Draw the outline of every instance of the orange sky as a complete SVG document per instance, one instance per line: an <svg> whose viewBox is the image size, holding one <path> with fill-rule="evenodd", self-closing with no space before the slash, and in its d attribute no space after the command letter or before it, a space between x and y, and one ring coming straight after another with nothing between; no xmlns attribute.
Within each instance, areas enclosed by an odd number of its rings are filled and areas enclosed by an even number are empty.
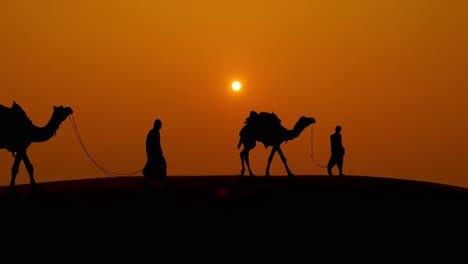
<svg viewBox="0 0 468 264"><path fill-rule="evenodd" d="M156 117L163 121L161 137L169 175L237 175L240 170L239 151L236 147L239 131L250 110L276 112L286 128L291 128L301 115L314 117L314 155L319 163L325 164L329 157L329 136L337 125L341 125L346 152L344 174L388 177L438 182L468 187L468 110L466 106L468 98L468 1L444 0L340 1L284 0L169 0L165 1L121 0L0 0L0 104L11 106L13 99L22 106L36 125L43 126L49 120L54 105L71 106L82 138L89 152L99 164L111 171L125 173L141 169L146 161L145 138ZM44 143L34 143L28 150L38 182L101 177L107 177L88 158L78 142L70 122L66 119L54 138ZM311 161L310 132L308 127L300 137L282 146L291 169L296 174L326 174L326 170L318 167ZM251 153L252 168L259 176L264 173L269 152L260 143ZM0 154L0 185L8 185L13 161L12 154L3 149ZM278 156L274 158L271 175L285 175L285 170ZM229 87L235 78L244 83L241 93L234 93ZM17 183L29 183L25 167L21 165Z"/></svg>

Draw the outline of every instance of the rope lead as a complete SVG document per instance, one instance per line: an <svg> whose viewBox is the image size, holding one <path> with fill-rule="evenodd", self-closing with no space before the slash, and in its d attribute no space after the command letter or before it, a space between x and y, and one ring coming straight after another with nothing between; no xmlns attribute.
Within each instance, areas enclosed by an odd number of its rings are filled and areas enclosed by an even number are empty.
<svg viewBox="0 0 468 264"><path fill-rule="evenodd" d="M311 156L310 156L315 164L316 165L321 168L325 168L328 166L326 165L320 165L315 159L313 155L313 123L311 126Z"/></svg>
<svg viewBox="0 0 468 264"><path fill-rule="evenodd" d="M72 126L79 142L84 151L90 160L94 163L96 167L105 173L111 176L130 176L135 175L143 171L142 170L142 169L139 170L134 172L128 173L117 173L106 169L98 164L91 156L87 150L79 134L73 115L70 115L69 118L72 124Z"/></svg>

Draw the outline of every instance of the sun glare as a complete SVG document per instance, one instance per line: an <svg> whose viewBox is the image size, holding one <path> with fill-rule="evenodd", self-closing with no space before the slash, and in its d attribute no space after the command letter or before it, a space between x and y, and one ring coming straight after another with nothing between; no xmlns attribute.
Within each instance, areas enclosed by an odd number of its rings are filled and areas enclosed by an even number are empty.
<svg viewBox="0 0 468 264"><path fill-rule="evenodd" d="M234 91L239 91L241 88L241 83L237 81L233 82L231 86Z"/></svg>

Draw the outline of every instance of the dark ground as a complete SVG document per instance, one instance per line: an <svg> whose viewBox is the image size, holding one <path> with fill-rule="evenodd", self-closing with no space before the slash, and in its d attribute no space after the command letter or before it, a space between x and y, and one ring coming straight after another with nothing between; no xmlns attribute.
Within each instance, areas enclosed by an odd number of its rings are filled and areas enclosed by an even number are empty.
<svg viewBox="0 0 468 264"><path fill-rule="evenodd" d="M29 260L131 260L162 259L185 260L290 260L315 259L338 260L468 260L468 189L432 183L372 177L354 176L337 177L319 176L273 177L207 176L169 177L167 186L160 186L156 181L152 189L144 190L141 177L126 177L42 183L42 192L31 193L28 185L18 185L16 196L8 195L6 187L0 187L1 233L0 257L6 259Z"/></svg>

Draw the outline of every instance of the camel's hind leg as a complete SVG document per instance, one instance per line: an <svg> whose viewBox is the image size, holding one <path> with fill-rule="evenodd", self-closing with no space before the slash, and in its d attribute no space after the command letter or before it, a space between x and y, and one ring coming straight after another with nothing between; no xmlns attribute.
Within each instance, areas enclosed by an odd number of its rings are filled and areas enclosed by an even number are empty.
<svg viewBox="0 0 468 264"><path fill-rule="evenodd" d="M244 164L244 160L249 172L250 177L251 176L255 176L251 169L249 159L249 153L250 149L244 148L245 149L241 151L240 155L242 164L241 175L242 176L244 176L245 167Z"/></svg>
<svg viewBox="0 0 468 264"><path fill-rule="evenodd" d="M15 158L11 171L11 178L10 185L9 187L12 192L15 190L15 183L16 177L19 171L19 166L21 161L22 161L24 154L25 153L21 151L16 153Z"/></svg>
<svg viewBox="0 0 468 264"><path fill-rule="evenodd" d="M36 189L37 187L37 185L35 181L34 174L34 168L30 161L26 152L25 152L22 160L23 160L24 163L28 172L30 179L30 184L32 188Z"/></svg>
<svg viewBox="0 0 468 264"><path fill-rule="evenodd" d="M249 171L249 175L251 176L255 176L255 175L252 171L250 166L249 157L249 153L250 149L246 150L245 151L245 162L247 165L247 167Z"/></svg>
<svg viewBox="0 0 468 264"><path fill-rule="evenodd" d="M251 169L249 159L249 152L256 146L256 142L253 140L246 140L242 143L244 147L245 148L241 151L240 155L242 167L241 172L241 176L244 176L245 169L244 162L245 162L249 171L249 175L251 176L255 176Z"/></svg>
<svg viewBox="0 0 468 264"><path fill-rule="evenodd" d="M241 176L244 176L245 169L244 162L245 152L243 149L240 153L241 164L242 166L241 172Z"/></svg>
<svg viewBox="0 0 468 264"><path fill-rule="evenodd" d="M271 163L273 159L275 152L276 154L277 148L278 147L274 146L273 145L272 150L268 158L268 161L266 169L265 176L270 176L269 171Z"/></svg>

